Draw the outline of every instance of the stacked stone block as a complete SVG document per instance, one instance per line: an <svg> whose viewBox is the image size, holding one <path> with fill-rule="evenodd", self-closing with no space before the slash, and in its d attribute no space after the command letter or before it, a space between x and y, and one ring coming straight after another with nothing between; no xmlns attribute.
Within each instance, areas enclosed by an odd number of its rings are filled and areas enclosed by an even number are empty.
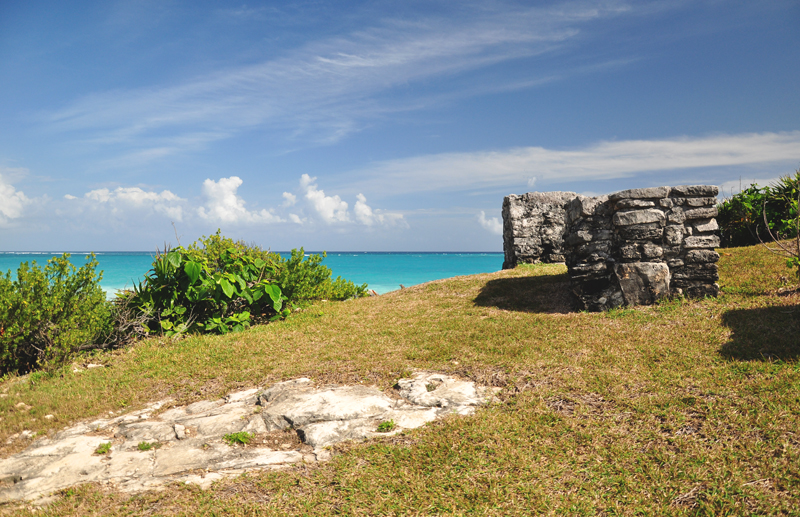
<svg viewBox="0 0 800 517"><path fill-rule="evenodd" d="M555 263L564 262L563 242L565 231L566 205L578 194L571 192L534 192L521 195L510 195L504 198L502 213L504 222L503 230L505 259L503 269L513 268L519 263Z"/></svg>
<svg viewBox="0 0 800 517"><path fill-rule="evenodd" d="M565 252L573 291L584 309L601 310L625 305L649 304L663 297L680 293L690 297L715 296L719 293L717 265L718 255L714 249L719 246L716 203L717 186L680 186L625 190L600 198L575 197L567 208Z"/></svg>

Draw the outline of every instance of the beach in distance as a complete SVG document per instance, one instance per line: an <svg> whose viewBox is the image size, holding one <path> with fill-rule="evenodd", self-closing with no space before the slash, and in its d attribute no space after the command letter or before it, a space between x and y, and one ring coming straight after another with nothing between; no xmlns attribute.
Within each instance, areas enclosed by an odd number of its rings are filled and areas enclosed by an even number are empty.
<svg viewBox="0 0 800 517"><path fill-rule="evenodd" d="M359 285L365 283L379 294L399 289L401 284L406 287L442 278L498 271L502 266L504 253L480 252L328 252L323 264L331 268L334 277L340 276ZM132 287L136 282L141 281L152 264L154 252L95 252L99 264L98 269L104 271L101 285L111 297L118 290ZM4 274L10 269L13 276L21 263L34 261L43 267L52 256L60 256L63 252L0 252L0 271ZM84 264L87 251L71 252L71 262L77 266ZM277 252L284 258L290 256L290 252Z"/></svg>

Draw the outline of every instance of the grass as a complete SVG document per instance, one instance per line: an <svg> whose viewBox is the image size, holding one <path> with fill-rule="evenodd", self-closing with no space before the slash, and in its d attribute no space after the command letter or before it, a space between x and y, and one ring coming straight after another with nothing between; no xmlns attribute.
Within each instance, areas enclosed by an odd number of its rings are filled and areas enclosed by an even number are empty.
<svg viewBox="0 0 800 517"><path fill-rule="evenodd" d="M379 423L376 430L378 432L384 433L393 431L395 429L396 425L394 421L392 420L387 420L389 421L384 421Z"/></svg>
<svg viewBox="0 0 800 517"><path fill-rule="evenodd" d="M757 247L721 250L720 270L722 294L718 299L668 301L655 306L596 313L574 312L569 306L567 277L563 266L543 265L433 282L386 295L339 303L320 303L281 322L222 337L194 337L178 341L150 339L126 350L90 358L106 367L74 372L72 367L35 378L10 377L0 383L0 444L24 429L46 434L77 421L135 408L168 396L181 404L306 375L321 383L370 383L387 390L414 369L438 370L502 388L500 402L469 417L451 417L416 430L367 442L340 445L331 462L247 475L222 481L205 491L189 486L172 486L163 491L133 495L90 484L68 490L46 510L48 515L521 515L536 514L681 515L800 514L800 295L780 291L788 272L782 260ZM0 454L9 455L25 445L24 439L0 447ZM7 504L0 510L25 516L28 510Z"/></svg>
<svg viewBox="0 0 800 517"><path fill-rule="evenodd" d="M232 446L238 444L242 445L246 445L251 442L253 438L253 434L246 432L237 432L224 435L223 440Z"/></svg>
<svg viewBox="0 0 800 517"><path fill-rule="evenodd" d="M104 455L110 452L113 445L109 442L105 442L101 444L100 444L96 450L95 451L96 454L100 455Z"/></svg>

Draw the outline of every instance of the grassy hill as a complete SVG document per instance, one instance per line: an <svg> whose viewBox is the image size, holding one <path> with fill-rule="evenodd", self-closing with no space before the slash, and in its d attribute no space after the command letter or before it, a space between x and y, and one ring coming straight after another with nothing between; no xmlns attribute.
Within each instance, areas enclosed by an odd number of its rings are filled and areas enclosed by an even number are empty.
<svg viewBox="0 0 800 517"><path fill-rule="evenodd" d="M3 379L0 390L0 454L7 456L25 445L24 439L5 444L9 436L25 429L47 434L82 419L128 410L167 396L182 404L303 375L325 383L367 383L386 389L416 368L444 371L503 388L500 402L469 417L454 417L393 438L341 446L331 462L233 478L205 491L185 485L140 495L120 494L92 484L70 490L44 512L48 515L488 515L569 514L646 515L800 514L800 294L782 289L789 274L782 261L758 247L720 250L721 298L671 301L654 306L597 313L574 312L570 307L565 267L544 265L433 282L381 296L340 303L319 303L281 322L222 337L194 337L178 341L150 339L125 350L85 359L105 367L85 369L79 363L56 372ZM28 510L6 505L0 512L25 515Z"/></svg>

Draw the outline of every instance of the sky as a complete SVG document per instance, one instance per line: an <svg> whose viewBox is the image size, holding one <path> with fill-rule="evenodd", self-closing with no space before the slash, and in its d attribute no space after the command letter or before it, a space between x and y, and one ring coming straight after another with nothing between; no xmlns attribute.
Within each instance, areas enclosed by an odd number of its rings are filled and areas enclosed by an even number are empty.
<svg viewBox="0 0 800 517"><path fill-rule="evenodd" d="M283 1L277 2L0 0L0 251L152 251L161 245L184 245L216 231L278 252L301 247L316 251L502 251L502 197L532 191L571 191L589 195L660 185L715 184L728 196L753 182L764 185L800 168L800 2L775 0L762 2L705 0L635 1Z"/></svg>

